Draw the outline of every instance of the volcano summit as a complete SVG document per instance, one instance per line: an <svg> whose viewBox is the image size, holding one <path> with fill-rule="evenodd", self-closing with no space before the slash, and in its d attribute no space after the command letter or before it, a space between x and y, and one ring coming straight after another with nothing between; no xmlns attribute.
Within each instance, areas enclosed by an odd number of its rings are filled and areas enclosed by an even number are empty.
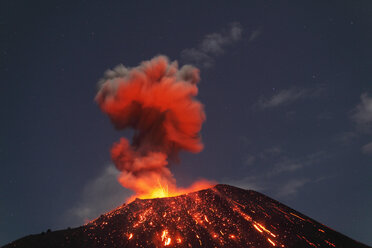
<svg viewBox="0 0 372 248"><path fill-rule="evenodd" d="M87 247L91 248L112 247L248 247L354 247L368 247L341 234L286 206L260 193L250 190L246 190L227 185L217 185L212 188L174 197L150 199L137 199L129 204L125 204L112 211L105 214L83 226L76 228L28 236L8 244L3 248L20 247Z"/></svg>

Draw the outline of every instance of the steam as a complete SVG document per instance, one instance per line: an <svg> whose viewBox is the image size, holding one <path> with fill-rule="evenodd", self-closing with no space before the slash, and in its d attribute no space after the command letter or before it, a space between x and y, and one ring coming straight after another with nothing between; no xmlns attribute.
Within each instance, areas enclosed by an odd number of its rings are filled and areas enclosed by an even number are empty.
<svg viewBox="0 0 372 248"><path fill-rule="evenodd" d="M199 70L193 66L185 65L179 69L177 62L170 63L166 56L158 56L148 61L144 61L138 67L130 68L120 65L111 70L106 71L103 78L99 81L99 90L95 99L103 112L108 115L116 129L121 130L128 128L134 128L135 132L131 144L127 138L122 138L112 146L111 156L118 170L120 170L119 182L125 187L135 191L138 196L145 195L150 195L153 190L161 185L167 185L169 192L177 190L175 180L168 166L168 160L177 161L179 151L184 150L195 153L199 152L204 148L199 134L202 124L205 120L205 112L202 104L194 98L198 94Z"/></svg>

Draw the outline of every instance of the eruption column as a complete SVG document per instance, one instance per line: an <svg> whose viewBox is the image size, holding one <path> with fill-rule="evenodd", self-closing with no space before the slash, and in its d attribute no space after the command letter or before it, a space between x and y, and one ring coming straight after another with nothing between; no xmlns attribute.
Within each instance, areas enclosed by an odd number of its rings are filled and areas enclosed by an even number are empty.
<svg viewBox="0 0 372 248"><path fill-rule="evenodd" d="M211 183L205 180L198 181L188 189L177 188L175 180L168 166L168 160L178 161L178 151L183 150L198 153L204 148L199 133L205 118L203 105L194 98L198 93L197 83L200 79L198 69L187 64L179 69L177 62L169 63L166 56L158 56L149 61L142 62L140 66L133 68L126 68L122 64L111 70L106 71L104 78L99 81L99 90L95 98L102 111L108 115L116 129L121 130L132 127L135 131L131 144L126 138L122 138L111 147L111 156L116 166L121 171L119 182L125 187L135 191L135 197L147 198L171 196L210 187Z"/></svg>

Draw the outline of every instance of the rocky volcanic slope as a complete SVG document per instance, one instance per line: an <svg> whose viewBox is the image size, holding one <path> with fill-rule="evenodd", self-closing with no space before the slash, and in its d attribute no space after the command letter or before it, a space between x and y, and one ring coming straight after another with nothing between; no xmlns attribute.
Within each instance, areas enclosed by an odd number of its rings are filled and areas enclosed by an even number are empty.
<svg viewBox="0 0 372 248"><path fill-rule="evenodd" d="M98 247L238 247L255 247L259 248L274 247L368 247L349 238L272 199L254 191L241 189L226 185L218 185L209 189L175 197L143 200L138 199L131 203L120 207L79 228L58 231L42 234L28 236L11 243L3 248L18 247L65 247L78 248L87 247L91 248Z"/></svg>

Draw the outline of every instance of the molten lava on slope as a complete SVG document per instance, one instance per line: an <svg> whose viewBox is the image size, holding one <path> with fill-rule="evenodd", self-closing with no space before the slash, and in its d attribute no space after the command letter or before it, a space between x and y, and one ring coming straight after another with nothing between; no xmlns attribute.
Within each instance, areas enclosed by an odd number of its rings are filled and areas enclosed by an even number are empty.
<svg viewBox="0 0 372 248"><path fill-rule="evenodd" d="M23 238L10 244L6 247L119 247L261 247L368 247L349 238L272 199L254 191L241 189L226 185L218 185L209 189L174 197L141 200L137 199L129 204L125 204L79 228L63 231L52 232L44 235L35 235Z"/></svg>

